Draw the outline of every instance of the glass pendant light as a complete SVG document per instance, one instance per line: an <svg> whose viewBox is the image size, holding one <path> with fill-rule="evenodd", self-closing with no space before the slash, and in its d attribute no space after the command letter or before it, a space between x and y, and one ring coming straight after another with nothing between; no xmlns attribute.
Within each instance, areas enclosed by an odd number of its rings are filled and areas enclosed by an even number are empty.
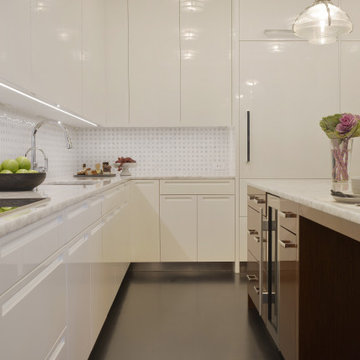
<svg viewBox="0 0 360 360"><path fill-rule="evenodd" d="M307 40L311 43L321 45L336 42L339 36L352 32L353 26L351 21L347 13L332 3L331 0L316 0L312 5L308 7L298 16L293 25L293 32L299 37Z"/></svg>

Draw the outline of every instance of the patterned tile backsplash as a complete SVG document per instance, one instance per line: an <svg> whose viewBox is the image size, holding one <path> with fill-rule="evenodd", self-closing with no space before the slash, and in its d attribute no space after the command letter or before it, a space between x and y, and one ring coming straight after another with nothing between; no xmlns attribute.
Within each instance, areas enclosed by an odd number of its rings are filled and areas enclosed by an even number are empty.
<svg viewBox="0 0 360 360"><path fill-rule="evenodd" d="M71 138L73 139L74 145L74 149L67 150L63 131L56 125L49 123L43 126L38 132L37 139L37 146L44 150L49 160L49 167L48 178L52 178L64 176L72 173L76 167L76 142L77 132L75 129L69 128ZM31 136L32 128L37 121L35 121L17 114L0 109L0 161L10 158L15 158L24 154L31 145ZM41 166L43 164L42 155L38 153L38 161Z"/></svg>
<svg viewBox="0 0 360 360"><path fill-rule="evenodd" d="M90 167L94 167L95 163L105 161L114 162L118 156L129 156L137 161L137 166L131 170L133 175L148 176L233 176L235 172L235 147L234 130L230 128L117 128L83 129L69 128L74 147L71 151L66 149L64 136L62 131L58 126L49 123L44 125L39 131L37 137L37 145L45 151L49 159L49 169L48 178L67 176L73 173L85 163ZM0 108L0 161L23 155L30 146L31 138L31 130L36 121ZM43 159L39 153L39 158Z"/></svg>
<svg viewBox="0 0 360 360"><path fill-rule="evenodd" d="M77 163L79 167L84 163L92 167L96 162L107 161L113 163L118 156L131 157L137 161L137 166L131 170L132 175L144 176L233 176L235 172L234 147L234 131L229 128L128 128L124 129L114 128L105 128L101 129L84 129L78 130L77 145Z"/></svg>

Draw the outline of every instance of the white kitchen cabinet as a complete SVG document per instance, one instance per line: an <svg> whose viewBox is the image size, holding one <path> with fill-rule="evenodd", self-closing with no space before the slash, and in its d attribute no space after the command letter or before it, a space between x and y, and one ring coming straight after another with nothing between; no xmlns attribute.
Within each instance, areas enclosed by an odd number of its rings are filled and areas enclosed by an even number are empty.
<svg viewBox="0 0 360 360"><path fill-rule="evenodd" d="M31 39L30 0L0 0L0 42L1 46L0 55L0 75L1 81L5 81L20 89L27 90L31 89Z"/></svg>
<svg viewBox="0 0 360 360"><path fill-rule="evenodd" d="M131 184L131 192L130 196L131 206L130 235L131 243L131 262L156 262L160 261L160 242L159 209L159 180L133 180Z"/></svg>
<svg viewBox="0 0 360 360"><path fill-rule="evenodd" d="M160 231L161 245L161 262L180 261L197 261L197 196L183 195L178 196L174 195L162 195L160 202L160 217L161 227Z"/></svg>
<svg viewBox="0 0 360 360"><path fill-rule="evenodd" d="M240 99L241 103L240 120L240 178L320 178L329 177L330 161L328 139L319 126L321 117L339 112L339 76L338 47L336 43L325 47L312 46L306 42L242 41L240 47ZM247 162L247 111L249 111L250 129L250 162Z"/></svg>
<svg viewBox="0 0 360 360"><path fill-rule="evenodd" d="M190 126L231 126L231 26L232 22L231 5L231 0L208 0L199 2L199 10L190 10L186 2L181 2L180 27L181 49L181 125Z"/></svg>
<svg viewBox="0 0 360 360"><path fill-rule="evenodd" d="M67 351L66 329L65 328L63 332L60 336L57 342L54 346L51 352L46 358L46 360L68 360Z"/></svg>
<svg viewBox="0 0 360 360"><path fill-rule="evenodd" d="M45 359L64 330L66 326L66 284L64 260L61 255L49 259L43 268L24 280L0 297L0 307L1 311L0 328L0 339L1 357L5 359L23 359L34 360Z"/></svg>
<svg viewBox="0 0 360 360"><path fill-rule="evenodd" d="M128 68L129 64L128 59L128 0L105 0L105 39L106 61L106 126L115 127L129 124L129 77Z"/></svg>
<svg viewBox="0 0 360 360"><path fill-rule="evenodd" d="M87 359L90 353L92 347L91 338L91 320L92 316L91 299L91 264L99 257L101 249L99 246L99 235L101 238L101 228L103 224L102 222L89 232L84 233L77 237L70 245L67 251L65 260L67 268L67 315L68 349L68 359Z"/></svg>
<svg viewBox="0 0 360 360"><path fill-rule="evenodd" d="M360 20L360 6L359 1L355 0L340 0L340 5L343 10L347 12L347 13L350 17L353 23L353 29L352 33L343 36L342 39L347 40L360 40L360 29L358 25Z"/></svg>
<svg viewBox="0 0 360 360"><path fill-rule="evenodd" d="M83 37L82 42L83 46L82 57L82 101L83 105L82 112L84 118L102 125L106 124L106 97L105 46L105 2L101 0L82 0L82 15Z"/></svg>
<svg viewBox="0 0 360 360"><path fill-rule="evenodd" d="M198 196L198 261L235 261L235 219L234 215L235 209L235 200L233 195L229 196L219 195Z"/></svg>
<svg viewBox="0 0 360 360"><path fill-rule="evenodd" d="M269 3L263 0L240 0L240 40L267 40L272 39L264 34L264 30L268 29L271 30L275 29L286 30L291 30L294 22L298 14L311 4L311 1L305 0L296 0L278 1L272 2L270 7ZM294 35L284 34L277 32L271 35L278 39L297 39Z"/></svg>
<svg viewBox="0 0 360 360"><path fill-rule="evenodd" d="M81 15L82 13L81 1L65 0L43 1L31 0L31 38L32 90L36 95L75 113L81 114L82 108L81 100L82 84L81 65L82 27Z"/></svg>
<svg viewBox="0 0 360 360"><path fill-rule="evenodd" d="M60 235L63 230L63 216L58 214L29 226L1 238L0 245L0 295L12 286L19 280L33 270L38 266L57 250L61 247L61 239Z"/></svg>
<svg viewBox="0 0 360 360"><path fill-rule="evenodd" d="M132 0L128 2L129 8L129 64L130 98L130 125L150 126L159 125L171 126L178 125L180 121L180 65L179 32L179 0Z"/></svg>

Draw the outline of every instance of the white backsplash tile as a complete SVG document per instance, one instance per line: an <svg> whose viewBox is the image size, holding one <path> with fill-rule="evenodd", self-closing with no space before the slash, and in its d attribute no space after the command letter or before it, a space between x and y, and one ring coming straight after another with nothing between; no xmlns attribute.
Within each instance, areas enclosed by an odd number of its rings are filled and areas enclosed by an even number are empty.
<svg viewBox="0 0 360 360"><path fill-rule="evenodd" d="M71 150L67 150L63 131L56 124L47 123L38 131L37 140L37 146L44 150L49 160L49 167L48 178L52 178L69 175L76 169L76 143L77 133L76 129L68 128L75 147ZM31 145L31 134L33 126L39 120L33 120L18 114L0 108L0 161L10 158L15 158L24 154ZM42 164L43 158L39 152L38 156L39 164Z"/></svg>
<svg viewBox="0 0 360 360"><path fill-rule="evenodd" d="M114 128L104 128L102 129L78 129L78 136L77 163L79 168L84 163L91 167L97 162L108 161L112 164L120 156L131 157L137 161L137 166L131 170L132 175L144 176L233 176L235 172L234 149L234 130L230 128L128 128L124 129Z"/></svg>
<svg viewBox="0 0 360 360"><path fill-rule="evenodd" d="M70 150L66 150L64 135L61 129L54 124L47 123L39 131L37 137L37 145L44 150L49 159L49 169L48 178L67 176L71 175L85 163L90 167L94 167L95 163L106 161L112 163L120 156L129 156L137 161L137 166L130 170L134 176L233 176L235 172L234 135L235 131L231 128L113 128L81 129L69 128L74 148ZM31 129L37 121L23 116L15 112L0 108L0 161L9 158L14 158L24 154L31 144ZM43 162L42 157L39 153L39 163Z"/></svg>

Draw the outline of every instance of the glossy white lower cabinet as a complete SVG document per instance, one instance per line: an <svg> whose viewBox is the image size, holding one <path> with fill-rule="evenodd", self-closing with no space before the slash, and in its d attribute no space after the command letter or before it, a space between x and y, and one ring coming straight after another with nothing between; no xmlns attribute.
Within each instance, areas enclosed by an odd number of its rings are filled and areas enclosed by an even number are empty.
<svg viewBox="0 0 360 360"><path fill-rule="evenodd" d="M66 281L64 259L62 255L49 259L42 270L36 273L28 279L24 279L22 282L0 297L0 341L1 357L5 359L18 360L40 360L45 359L53 347L66 325Z"/></svg>
<svg viewBox="0 0 360 360"><path fill-rule="evenodd" d="M130 200L131 204L130 234L131 248L131 261L136 262L156 262L160 261L160 237L159 214L159 180L133 180L131 186Z"/></svg>
<svg viewBox="0 0 360 360"><path fill-rule="evenodd" d="M161 243L161 261L165 262L176 261L197 261L197 197L193 195L162 195L160 202L160 217L161 229L160 233Z"/></svg>
<svg viewBox="0 0 360 360"><path fill-rule="evenodd" d="M229 196L215 195L207 196L198 196L198 261L235 261L235 218L234 214L235 210L235 199L233 195Z"/></svg>
<svg viewBox="0 0 360 360"><path fill-rule="evenodd" d="M66 337L67 333L67 329L65 328L63 332L60 336L57 342L54 346L51 352L46 359L47 360L68 360L67 351L67 342Z"/></svg>

